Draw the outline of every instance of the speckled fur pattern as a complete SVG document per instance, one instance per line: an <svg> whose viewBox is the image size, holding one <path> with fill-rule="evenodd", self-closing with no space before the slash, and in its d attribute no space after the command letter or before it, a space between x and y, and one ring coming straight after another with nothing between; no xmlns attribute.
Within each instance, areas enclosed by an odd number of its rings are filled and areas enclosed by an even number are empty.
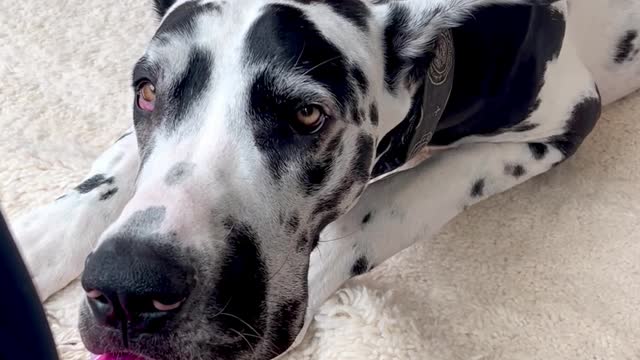
<svg viewBox="0 0 640 360"><path fill-rule="evenodd" d="M584 61L582 54L587 51L574 26L566 4L560 3L556 10L567 18L569 32L558 55L547 64L539 105L523 122L536 125L526 131L505 131L491 136L479 135L462 138L446 150L436 153L427 163L402 175L368 186L360 198L351 194L346 197L350 202L322 231L317 248L309 254L308 295L305 318L307 324L321 303L350 277L364 273L417 240L433 235L458 213L481 200L506 190L548 170L573 154L594 125L599 111L597 84L606 103L639 86L627 80L625 90L610 82L611 74L621 74L630 79L638 70L637 50L639 41L630 21L604 42L610 47L607 61L594 66L593 56ZM203 161L196 156L188 160L176 158L175 154L188 153L193 144L182 140L187 132L181 132L181 138L158 134L140 173L139 139L150 140L139 127L133 130L138 136L123 136L97 160L85 181L55 202L29 214L14 227L34 272L34 279L45 298L79 275L85 255L117 229L127 226L135 213L159 204L154 192L165 186L204 188L208 183L190 183L188 177L197 175L197 165ZM391 109L398 114L406 113L406 98L411 96L411 89L394 99L385 93L377 101L382 113L379 127L365 129L374 140L403 118L383 109ZM190 212L195 223L187 237L199 247L198 231L206 231L197 225L207 222ZM620 2L610 1L608 11L613 14L627 13L633 15ZM429 37L409 44L408 54L427 45ZM351 136L349 155L354 158L359 141L354 131ZM195 209L169 209L169 218L175 216ZM585 4L569 4L570 11L584 12ZM54 264L49 261L53 250L65 260ZM442 23L449 27L458 20L453 16ZM371 84L377 83L372 71L366 71ZM168 202L172 204L181 203L179 195ZM414 13L425 11L415 4ZM445 189L431 184L448 184ZM248 173L264 171L249 168ZM280 258L269 260L280 265ZM265 252L283 250L263 248ZM229 168L228 164L221 162L221 167ZM334 184L341 180L334 177Z"/></svg>

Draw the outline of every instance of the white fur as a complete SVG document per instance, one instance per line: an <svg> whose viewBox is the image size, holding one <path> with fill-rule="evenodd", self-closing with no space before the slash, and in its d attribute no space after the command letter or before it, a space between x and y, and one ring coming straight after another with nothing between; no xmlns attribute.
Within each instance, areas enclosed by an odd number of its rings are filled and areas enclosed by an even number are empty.
<svg viewBox="0 0 640 360"><path fill-rule="evenodd" d="M130 135L119 141L96 160L88 177L108 171L114 176L114 185L102 185L98 190L84 194L74 191L59 200L36 209L18 219L12 226L13 231L22 254L30 268L34 283L42 299L46 299L79 276L83 268L84 260L95 245L98 238L119 215L122 209L132 196L139 161L135 135ZM119 189L108 202L98 200L99 196L115 186Z"/></svg>

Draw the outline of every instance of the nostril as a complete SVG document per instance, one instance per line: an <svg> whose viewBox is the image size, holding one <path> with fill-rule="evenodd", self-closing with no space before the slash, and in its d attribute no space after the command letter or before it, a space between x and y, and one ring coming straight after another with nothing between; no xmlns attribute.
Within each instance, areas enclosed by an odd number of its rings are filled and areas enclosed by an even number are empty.
<svg viewBox="0 0 640 360"><path fill-rule="evenodd" d="M154 308L160 311L166 312L178 309L183 303L185 299L182 300L172 304L164 304L159 301L155 300L152 301Z"/></svg>
<svg viewBox="0 0 640 360"><path fill-rule="evenodd" d="M97 290L86 291L87 302L93 314L96 319L101 324L113 326L117 326L117 316L116 311L113 304L110 299L101 292Z"/></svg>
<svg viewBox="0 0 640 360"><path fill-rule="evenodd" d="M101 302L106 302L108 301L104 295L103 293L98 290L91 290L86 292L87 297L94 300Z"/></svg>

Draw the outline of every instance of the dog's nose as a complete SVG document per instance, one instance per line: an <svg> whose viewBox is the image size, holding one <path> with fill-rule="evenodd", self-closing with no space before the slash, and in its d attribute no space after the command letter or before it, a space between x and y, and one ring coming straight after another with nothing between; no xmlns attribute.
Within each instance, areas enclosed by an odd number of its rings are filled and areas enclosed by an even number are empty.
<svg viewBox="0 0 640 360"><path fill-rule="evenodd" d="M145 333L149 333L157 331L182 308L194 285L194 271L173 246L126 238L114 238L106 241L93 253L87 259L81 281L87 296L87 301L96 320L100 324L120 329L125 325L127 329Z"/></svg>

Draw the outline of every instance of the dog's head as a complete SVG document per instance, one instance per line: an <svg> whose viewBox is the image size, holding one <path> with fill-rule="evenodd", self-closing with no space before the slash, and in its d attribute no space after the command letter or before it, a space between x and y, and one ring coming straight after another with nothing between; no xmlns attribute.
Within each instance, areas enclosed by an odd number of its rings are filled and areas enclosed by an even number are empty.
<svg viewBox="0 0 640 360"><path fill-rule="evenodd" d="M106 231L86 265L83 281L88 297L83 304L80 328L85 343L91 352L130 352L156 359L268 359L288 349L303 325L307 301L309 259L323 229L353 206L369 182L379 140L402 120L410 108L412 95L421 84L430 61L432 41L443 27L452 25L479 1L444 1L366 2L359 0L236 0L184 1L156 0L162 23L133 72L135 131L142 160L135 193L118 220Z"/></svg>

